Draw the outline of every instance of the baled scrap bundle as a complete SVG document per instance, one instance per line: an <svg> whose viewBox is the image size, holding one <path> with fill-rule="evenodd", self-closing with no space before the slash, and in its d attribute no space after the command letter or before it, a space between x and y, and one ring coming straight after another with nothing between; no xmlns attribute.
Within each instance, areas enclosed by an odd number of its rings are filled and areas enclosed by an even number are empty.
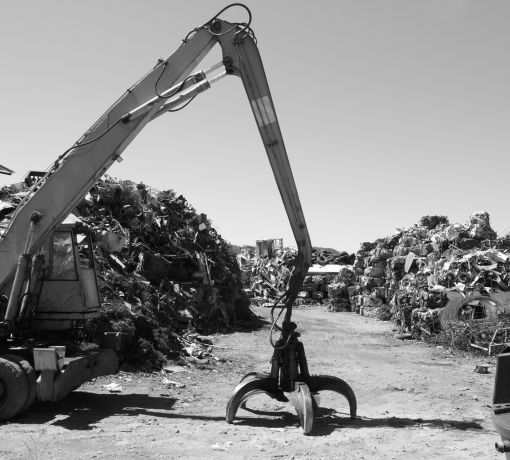
<svg viewBox="0 0 510 460"><path fill-rule="evenodd" d="M416 283L414 289L410 288L407 292L411 295L409 297L408 309L404 314L408 320L402 329L413 332L420 336L422 332L428 335L439 332L441 326L440 321L442 309L448 302L448 297L445 292L429 290L423 283ZM399 312L401 316L402 318L402 312Z"/></svg>
<svg viewBox="0 0 510 460"><path fill-rule="evenodd" d="M306 293L308 294L306 295L311 295L311 294L316 288L315 284L311 275L307 275L304 279L302 287L302 291Z"/></svg>
<svg viewBox="0 0 510 460"><path fill-rule="evenodd" d="M354 289L351 301L361 313L373 315L382 308L403 330L418 333L433 334L445 328L445 322L452 323L465 320L466 315L471 315L471 320L488 322L495 318L501 319L503 314L510 313L510 284L509 240L499 239L490 226L489 215L484 211L469 216L466 224L450 224L445 216L424 216L418 224L406 229L399 229L395 235L369 243L363 243L355 258L354 267L357 277L358 293ZM456 304L451 301L456 296L461 300ZM476 303L472 299L473 295L477 298ZM380 279L382 268L384 272Z"/></svg>
<svg viewBox="0 0 510 460"><path fill-rule="evenodd" d="M301 297L310 299L326 305L331 310L350 310L350 301L346 288L354 282L355 275L351 265L339 264L328 264L326 265L313 265L309 268L308 275L304 281L302 289Z"/></svg>
<svg viewBox="0 0 510 460"><path fill-rule="evenodd" d="M351 286L355 283L356 279L356 274L353 267L351 266L345 266L340 269L340 270L337 276L335 277L334 282L339 282L343 283L347 286Z"/></svg>
<svg viewBox="0 0 510 460"><path fill-rule="evenodd" d="M364 258L364 267L363 273L359 278L359 284L365 294L369 297L372 292L378 291L378 288L384 287L386 280L385 275L387 262L386 258L375 255L381 253L377 251L378 245L377 247L370 251L370 255Z"/></svg>
<svg viewBox="0 0 510 460"><path fill-rule="evenodd" d="M350 296L346 284L340 282L338 283L333 283L329 284L328 289L328 309L334 311L350 311L351 307Z"/></svg>
<svg viewBox="0 0 510 460"><path fill-rule="evenodd" d="M353 267L358 275L364 274L363 273L365 268L366 268L365 261L366 256L360 251L356 254L356 257L353 264Z"/></svg>
<svg viewBox="0 0 510 460"><path fill-rule="evenodd" d="M354 295L355 291L354 285L356 281L356 276L353 266L346 265L341 268L338 274L334 277L333 282L328 284L328 300L327 305L329 310L334 311L352 311L352 303L351 299Z"/></svg>

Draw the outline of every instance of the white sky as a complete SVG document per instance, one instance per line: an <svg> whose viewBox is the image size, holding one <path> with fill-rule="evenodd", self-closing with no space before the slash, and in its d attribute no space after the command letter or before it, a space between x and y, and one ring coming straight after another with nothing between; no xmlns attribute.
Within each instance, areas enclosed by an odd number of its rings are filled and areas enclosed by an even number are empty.
<svg viewBox="0 0 510 460"><path fill-rule="evenodd" d="M350 0L259 0L246 2L252 12L255 32L313 243L353 252L361 242L392 234L397 227L411 226L426 214L446 214L452 222L464 223L471 212L489 211L493 227L500 233L510 230L508 195L510 96L510 2L493 0ZM205 22L228 3L219 0L85 1L27 0L2 2L0 21L0 45L2 102L0 148L0 163L16 171L15 176L0 176L0 185L17 181L30 169L45 169L60 153L73 144L127 88L151 68L158 58L170 56L190 29ZM199 212L206 212L224 238L234 243L253 243L257 239L283 236L285 244L293 244L292 234L241 81L231 76L197 98L186 110L158 118L137 137L123 154L125 161L109 170L111 175L182 193ZM246 21L244 11L236 8L224 16L229 21ZM220 59L218 52L202 66Z"/></svg>

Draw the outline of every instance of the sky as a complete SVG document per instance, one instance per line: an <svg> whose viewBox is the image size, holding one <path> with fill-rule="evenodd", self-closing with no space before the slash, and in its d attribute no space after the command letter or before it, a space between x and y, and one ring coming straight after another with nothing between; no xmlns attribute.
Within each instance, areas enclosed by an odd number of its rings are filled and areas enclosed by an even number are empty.
<svg viewBox="0 0 510 460"><path fill-rule="evenodd" d="M510 212L508 204L510 93L510 2L503 0L247 0L261 55L313 245L352 252L362 243L393 234L396 229L414 225L423 215L440 214L462 225L473 212L488 211L493 228L500 234L510 231ZM1 105L0 163L16 172L13 176L0 176L0 186L19 181L28 170L44 170L71 145L133 84L151 69L157 60L172 54L189 31L214 16L228 2L215 0L96 0L80 1L3 1L0 19ZM295 243L241 80L229 76L195 99L185 110L163 116L150 123L123 153L124 161L111 167L108 174L183 194L198 212L205 212L224 239L236 244L253 244L258 239L283 238L285 246ZM221 17L232 22L248 20L245 11L236 7ZM220 60L220 51L215 49L198 70Z"/></svg>

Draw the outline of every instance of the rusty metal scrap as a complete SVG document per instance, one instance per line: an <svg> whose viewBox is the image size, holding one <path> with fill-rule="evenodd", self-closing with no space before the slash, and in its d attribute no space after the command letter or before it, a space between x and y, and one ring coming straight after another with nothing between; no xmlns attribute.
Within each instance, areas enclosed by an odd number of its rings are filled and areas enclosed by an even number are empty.
<svg viewBox="0 0 510 460"><path fill-rule="evenodd" d="M445 330L447 324L461 323L467 320L486 324L496 319L501 320L510 312L510 240L504 238L498 239L496 233L491 229L489 215L483 211L469 216L466 224L450 224L446 216L425 216L414 226L398 230L394 235L371 242L362 243L359 251L351 255L332 250L313 250L314 263L326 265L335 260L344 264L334 276L313 274L305 278L298 302L315 301L326 304L331 311L351 310L367 316L396 322L402 331L431 336ZM274 300L284 289L289 275L278 257L259 258L245 252L238 259L241 263L245 284L250 294L265 301ZM489 346L479 345L475 333L471 338L472 344L488 350Z"/></svg>
<svg viewBox="0 0 510 460"><path fill-rule="evenodd" d="M362 314L395 321L402 331L430 335L446 329L446 325L464 324L468 320L474 324L481 323L492 324L495 320L503 321L510 312L510 239L498 237L491 227L488 213L481 212L470 215L465 225L449 223L445 216L424 216L415 226L398 230L394 235L371 242L364 242L356 254L352 266L357 278L347 283L353 310ZM494 348L489 342L481 344L480 334L471 333L470 340L473 345L486 350Z"/></svg>
<svg viewBox="0 0 510 460"><path fill-rule="evenodd" d="M125 357L127 363L147 368L160 366L168 357L177 358L182 349L181 333L191 330L218 330L232 325L236 318L249 315L248 302L243 300L240 271L230 247L209 223L205 214L198 214L183 196L178 196L172 191L158 191L144 184L104 176L90 191L73 211L92 228L94 236L94 249L103 306L100 317L91 321L84 330L84 338L89 341L106 329L125 333L130 345ZM0 226L8 223L9 217L26 193L27 185L23 183L0 188Z"/></svg>
<svg viewBox="0 0 510 460"><path fill-rule="evenodd" d="M293 269L296 255L294 251L289 249L279 249L275 250L272 257L265 256L261 257L256 256L254 251L245 247L237 257L242 273L243 285L247 293L252 297L269 301L280 297L285 291Z"/></svg>
<svg viewBox="0 0 510 460"><path fill-rule="evenodd" d="M354 261L354 254L349 254L331 249L314 249L312 260L318 263L311 266L310 273L305 278L296 303L298 305L313 304L319 303L324 304L331 310L351 310L350 296L347 290L351 280L355 279L355 274L352 268L345 263ZM295 251L289 248L275 249L270 258L266 252L261 252L260 248L242 247L239 252L237 259L242 271L243 286L252 299L252 303L259 303L265 305L270 305L284 293L291 275L296 255ZM344 278L349 281L345 283Z"/></svg>
<svg viewBox="0 0 510 460"><path fill-rule="evenodd" d="M363 242L359 251L351 255L328 249L314 249L313 263L324 266L335 262L343 265L334 276L312 273L305 278L298 302L324 303L333 311L350 310L361 314L395 322L403 332L410 332L414 335L433 336L467 321L479 325L504 322L510 313L510 238L499 238L491 227L488 213L481 212L470 215L465 224L450 224L445 216L423 216L416 225L399 230L393 235L370 242ZM245 249L237 258L242 269L244 286L252 296L265 302L273 301L283 292L290 274L284 260L292 260L292 251L285 250L272 257L259 258ZM470 337L471 346L486 350L494 349L498 340L484 343L480 334L472 333ZM497 336L506 329L500 323Z"/></svg>

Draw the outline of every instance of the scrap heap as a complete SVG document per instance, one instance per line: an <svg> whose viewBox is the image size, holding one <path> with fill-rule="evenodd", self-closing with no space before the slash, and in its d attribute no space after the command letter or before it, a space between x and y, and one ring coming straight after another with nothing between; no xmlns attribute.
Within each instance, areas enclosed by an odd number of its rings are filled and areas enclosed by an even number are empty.
<svg viewBox="0 0 510 460"><path fill-rule="evenodd" d="M277 249L262 255L253 247L245 246L240 249L237 259L242 272L243 286L248 296L252 298L252 303L271 304L285 292L295 263L296 251L290 248ZM350 309L350 302L347 287L337 276L340 265L347 270L354 260L354 255L332 249L324 249L314 248L312 254L312 266L303 283L302 289L296 302L297 305L320 303L325 303L335 310ZM327 269L329 267L335 267L333 271ZM354 272L350 270L350 275L354 277ZM344 272L340 271L340 275Z"/></svg>
<svg viewBox="0 0 510 460"><path fill-rule="evenodd" d="M123 331L128 346L125 355L125 361L138 367L152 368L160 366L168 357L177 358L189 345L190 331L206 332L227 328L237 319L249 319L248 303L242 291L240 271L230 247L211 226L205 215L198 215L185 199L171 191L160 192L145 185L115 179L105 176L87 195L77 207L75 213L93 229L95 244L95 252L102 302L101 315L87 324L82 336L83 341L93 341L105 331ZM23 183L0 189L0 226L5 227L11 214L28 189Z"/></svg>
<svg viewBox="0 0 510 460"><path fill-rule="evenodd" d="M371 242L364 242L356 254L350 255L329 249L314 249L312 264L296 303L323 303L332 311L351 311L385 320L393 320L402 331L418 336L434 337L438 334L449 337L452 346L480 348L488 352L510 341L510 238L499 238L491 227L488 213L481 212L471 215L465 225L451 224L445 216L425 216L412 227L398 230L394 235ZM294 252L290 250L278 251L271 257L256 257L253 249L246 248L237 256L243 273L243 285L248 294L264 304L274 301L285 290L292 268Z"/></svg>
<svg viewBox="0 0 510 460"><path fill-rule="evenodd" d="M255 255L255 250L245 245L237 256L237 260L242 272L243 287L246 294L253 299L252 303L259 303L272 302L282 295L285 291L293 269L295 261L295 251L288 248L275 250L270 257L266 255L262 257Z"/></svg>
<svg viewBox="0 0 510 460"><path fill-rule="evenodd" d="M353 267L356 275L349 285L352 310L364 315L395 321L402 330L418 335L424 334L429 336L441 330L450 334L452 343L461 341L487 351L498 341L498 336L506 336L508 323L506 316L510 311L510 239L499 238L491 227L488 212L479 212L469 217L466 225L450 224L445 216L426 216L410 228L398 230L395 235L369 243L363 243L356 255Z"/></svg>

